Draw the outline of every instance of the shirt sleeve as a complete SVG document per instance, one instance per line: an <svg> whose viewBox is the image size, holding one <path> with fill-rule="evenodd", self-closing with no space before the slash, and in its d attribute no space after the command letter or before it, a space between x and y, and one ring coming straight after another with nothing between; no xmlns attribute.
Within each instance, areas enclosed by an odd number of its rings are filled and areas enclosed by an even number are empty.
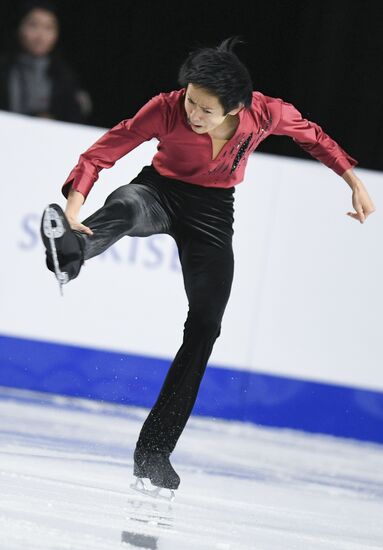
<svg viewBox="0 0 383 550"><path fill-rule="evenodd" d="M155 137L159 139L165 132L165 124L164 103L161 94L148 101L133 118L124 120L108 131L80 156L77 164L70 173L62 188L63 195L67 197L70 189L78 190L86 198L99 176L99 172L104 168L110 168L121 158L142 143Z"/></svg>
<svg viewBox="0 0 383 550"><path fill-rule="evenodd" d="M302 117L301 113L291 104L280 100L281 102L281 114L280 119L272 133L276 135L285 135L289 136L304 150L316 159L324 164L340 176L348 169L353 167L359 163L346 152L327 134L323 130L319 125Z"/></svg>

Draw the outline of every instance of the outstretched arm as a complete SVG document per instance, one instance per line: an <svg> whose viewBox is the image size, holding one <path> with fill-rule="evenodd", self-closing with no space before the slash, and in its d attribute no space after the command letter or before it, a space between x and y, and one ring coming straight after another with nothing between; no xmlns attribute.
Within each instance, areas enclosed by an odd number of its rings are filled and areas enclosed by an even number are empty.
<svg viewBox="0 0 383 550"><path fill-rule="evenodd" d="M348 212L347 215L363 223L370 214L376 210L362 182L354 173L352 169L358 162L345 151L317 124L302 117L301 113L291 104L275 98L272 102L279 101L281 107L279 120L272 133L278 135L288 135L303 149L315 158L333 170L346 181L352 190L352 202L355 212Z"/></svg>
<svg viewBox="0 0 383 550"><path fill-rule="evenodd" d="M369 215L375 211L374 205L369 195L362 182L355 174L351 168L342 173L343 178L352 190L352 202L355 212L347 212L347 215L363 223Z"/></svg>

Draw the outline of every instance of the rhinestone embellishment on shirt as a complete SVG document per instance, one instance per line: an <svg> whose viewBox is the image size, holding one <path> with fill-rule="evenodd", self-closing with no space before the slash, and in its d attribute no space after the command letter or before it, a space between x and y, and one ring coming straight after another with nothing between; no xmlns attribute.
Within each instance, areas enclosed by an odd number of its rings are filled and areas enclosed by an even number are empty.
<svg viewBox="0 0 383 550"><path fill-rule="evenodd" d="M232 167L230 173L232 173L235 171L239 164L241 159L249 146L251 140L253 135L253 133L251 133L245 141L241 144L233 162Z"/></svg>

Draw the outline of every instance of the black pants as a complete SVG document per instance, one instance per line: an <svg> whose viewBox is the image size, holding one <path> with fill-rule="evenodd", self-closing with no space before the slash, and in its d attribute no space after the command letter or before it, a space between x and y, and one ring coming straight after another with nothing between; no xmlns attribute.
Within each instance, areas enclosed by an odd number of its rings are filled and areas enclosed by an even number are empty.
<svg viewBox="0 0 383 550"><path fill-rule="evenodd" d="M184 326L183 342L173 361L157 400L143 426L137 443L139 447L167 452L172 452L184 428L193 408L204 372L215 341L220 332L222 318L230 293L233 275L233 253L232 249L234 189L210 188L194 185L161 176L152 166L146 166L132 182L117 189L108 197L103 207L82 222L94 231L93 237L83 235L85 260L98 255L125 235L142 237L160 233L169 234L175 239L178 249L189 307L187 319Z"/></svg>

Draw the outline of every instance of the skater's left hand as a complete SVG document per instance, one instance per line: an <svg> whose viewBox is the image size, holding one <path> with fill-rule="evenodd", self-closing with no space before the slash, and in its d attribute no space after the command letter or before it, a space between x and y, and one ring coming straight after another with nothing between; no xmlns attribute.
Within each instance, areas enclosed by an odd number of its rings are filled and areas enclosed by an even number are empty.
<svg viewBox="0 0 383 550"><path fill-rule="evenodd" d="M362 184L361 186L356 186L353 190L352 199L352 203L354 208L356 212L347 212L347 215L363 223L369 215L375 211L374 204L369 196L367 191Z"/></svg>
<svg viewBox="0 0 383 550"><path fill-rule="evenodd" d="M352 189L352 204L356 212L347 212L348 215L363 224L368 216L375 211L375 207L368 193L361 180L349 169L342 176Z"/></svg>

